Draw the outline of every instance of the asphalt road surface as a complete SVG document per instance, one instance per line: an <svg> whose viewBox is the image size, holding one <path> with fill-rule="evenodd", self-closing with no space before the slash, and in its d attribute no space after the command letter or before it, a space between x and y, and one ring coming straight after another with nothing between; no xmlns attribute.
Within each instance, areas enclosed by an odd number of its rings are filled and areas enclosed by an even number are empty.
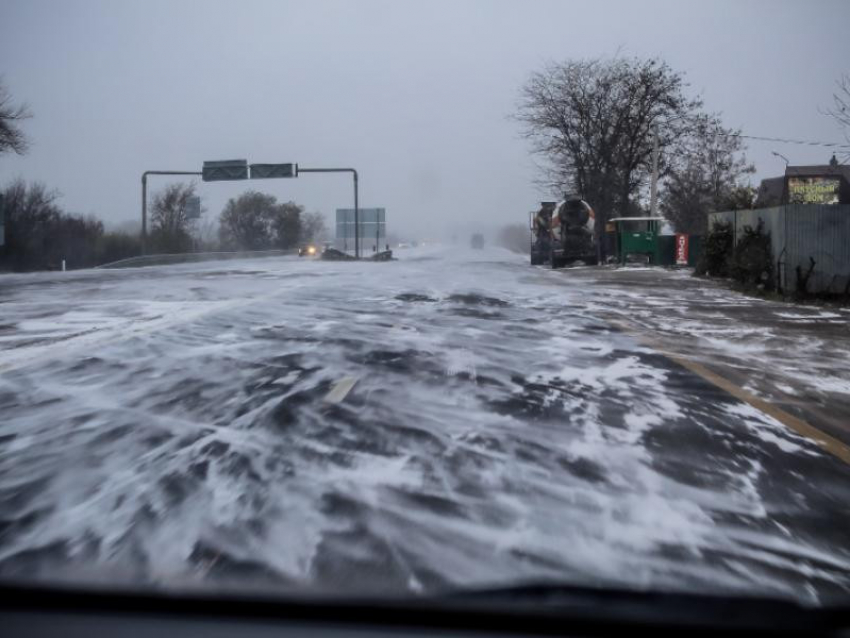
<svg viewBox="0 0 850 638"><path fill-rule="evenodd" d="M3 276L0 280L0 577L174 587L229 587L353 594L423 592L544 580L594 585L784 596L817 603L850 598L850 466L807 438L679 365L610 318L616 315L699 351L699 339L727 356L748 390L770 398L771 376L751 371L786 364L805 372L804 383L781 391L840 420L850 391L841 385L844 370L822 365L819 349L777 320L771 329L783 348L757 350L734 317L762 303L670 273L651 295L639 285L640 271L547 271L505 251L431 247L402 251L393 263L341 263L275 258L123 270ZM811 314L824 332L847 335L848 313ZM676 305L702 299L702 323ZM778 314L807 314L774 303Z"/></svg>

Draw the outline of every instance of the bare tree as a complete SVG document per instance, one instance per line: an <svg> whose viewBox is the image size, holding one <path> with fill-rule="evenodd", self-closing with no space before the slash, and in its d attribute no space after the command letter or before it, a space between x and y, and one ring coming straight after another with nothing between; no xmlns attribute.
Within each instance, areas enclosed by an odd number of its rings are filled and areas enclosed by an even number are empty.
<svg viewBox="0 0 850 638"><path fill-rule="evenodd" d="M534 152L544 159L548 167L544 178L550 187L574 192L587 200L596 209L599 232L609 217L615 214L628 215L634 208L634 201L649 175L653 141L653 127L658 126L661 148L670 147L687 132L691 119L702 105L700 100L685 97L685 80L665 63L655 58L646 60L617 58L612 60L581 60L549 65L543 71L534 73L523 88L516 117L524 126L524 133L532 142Z"/></svg>
<svg viewBox="0 0 850 638"><path fill-rule="evenodd" d="M65 213L57 203L60 194L41 183L28 184L22 180L16 180L3 190L7 223L6 228L6 243L3 253L5 267L19 271L60 268L63 259L69 269L94 265L99 262L104 232L103 225L98 219Z"/></svg>
<svg viewBox="0 0 850 638"><path fill-rule="evenodd" d="M0 81L0 155L10 151L20 155L25 153L28 147L28 143L18 124L23 120L31 117L28 107L24 104L17 106L13 106L11 95L6 87Z"/></svg>
<svg viewBox="0 0 850 638"><path fill-rule="evenodd" d="M708 213L720 210L752 207L754 190L743 180L756 169L748 163L744 154L745 145L738 131L724 129L717 115L701 115L692 118L690 131L677 141L666 164L660 200L661 211L679 232L698 234L705 233Z"/></svg>
<svg viewBox="0 0 850 638"><path fill-rule="evenodd" d="M151 217L152 226L151 243L157 252L186 252L191 250L192 244L187 213L188 200L195 195L196 184L175 183L167 186L156 194L153 199Z"/></svg>
<svg viewBox="0 0 850 638"><path fill-rule="evenodd" d="M5 259L8 266L14 270L27 270L47 267L47 262L44 256L49 244L50 229L55 227L62 213L56 202L60 195L57 191L48 189L44 183L34 183L30 185L18 178L3 190L6 220L6 234Z"/></svg>
<svg viewBox="0 0 850 638"><path fill-rule="evenodd" d="M826 112L832 116L841 127L844 133L846 141L850 142L850 74L845 74L837 82L837 89L833 96L833 107ZM843 153L843 159L850 159L850 152Z"/></svg>

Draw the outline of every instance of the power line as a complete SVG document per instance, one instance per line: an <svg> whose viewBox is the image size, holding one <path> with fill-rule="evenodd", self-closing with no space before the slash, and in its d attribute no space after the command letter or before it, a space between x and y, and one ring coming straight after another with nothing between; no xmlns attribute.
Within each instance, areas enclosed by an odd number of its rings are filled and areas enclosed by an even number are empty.
<svg viewBox="0 0 850 638"><path fill-rule="evenodd" d="M850 149L850 144L844 144L828 142L821 142L767 137L748 135L737 133L726 133L716 132L716 136L735 137L756 140L802 145L815 146L844 149Z"/></svg>

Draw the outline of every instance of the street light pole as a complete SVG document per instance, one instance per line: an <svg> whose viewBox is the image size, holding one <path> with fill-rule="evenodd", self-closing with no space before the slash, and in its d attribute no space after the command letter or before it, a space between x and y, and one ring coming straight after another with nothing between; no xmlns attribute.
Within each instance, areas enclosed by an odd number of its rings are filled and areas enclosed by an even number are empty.
<svg viewBox="0 0 850 638"><path fill-rule="evenodd" d="M772 155L776 156L782 159L785 163L787 168L790 163L787 157L775 151L771 151Z"/></svg>
<svg viewBox="0 0 850 638"><path fill-rule="evenodd" d="M162 171L152 170L150 171L145 171L142 175L142 217L141 240L141 247L142 255L146 255L147 243L147 175L202 175L202 172L182 171Z"/></svg>
<svg viewBox="0 0 850 638"><path fill-rule="evenodd" d="M355 258L360 258L359 233L359 205L358 182L358 176L357 171L352 169L354 186L355 217Z"/></svg>
<svg viewBox="0 0 850 638"><path fill-rule="evenodd" d="M354 196L355 228L355 258L359 258L360 254L359 239L359 213L358 174L356 170L352 168L304 168L298 167L297 173L319 173L342 172L349 172L353 174Z"/></svg>
<svg viewBox="0 0 850 638"><path fill-rule="evenodd" d="M650 216L655 218L657 211L657 187L659 168L659 157L660 151L657 125L653 125L652 169L650 201Z"/></svg>

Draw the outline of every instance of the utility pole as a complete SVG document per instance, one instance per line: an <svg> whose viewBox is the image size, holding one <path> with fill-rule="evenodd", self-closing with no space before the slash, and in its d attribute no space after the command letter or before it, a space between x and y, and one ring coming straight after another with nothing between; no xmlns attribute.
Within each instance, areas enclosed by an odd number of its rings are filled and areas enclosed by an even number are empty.
<svg viewBox="0 0 850 638"><path fill-rule="evenodd" d="M657 216L657 187L659 168L659 157L660 153L658 131L657 125L653 125L653 132L652 167L650 202L650 216L653 217Z"/></svg>

